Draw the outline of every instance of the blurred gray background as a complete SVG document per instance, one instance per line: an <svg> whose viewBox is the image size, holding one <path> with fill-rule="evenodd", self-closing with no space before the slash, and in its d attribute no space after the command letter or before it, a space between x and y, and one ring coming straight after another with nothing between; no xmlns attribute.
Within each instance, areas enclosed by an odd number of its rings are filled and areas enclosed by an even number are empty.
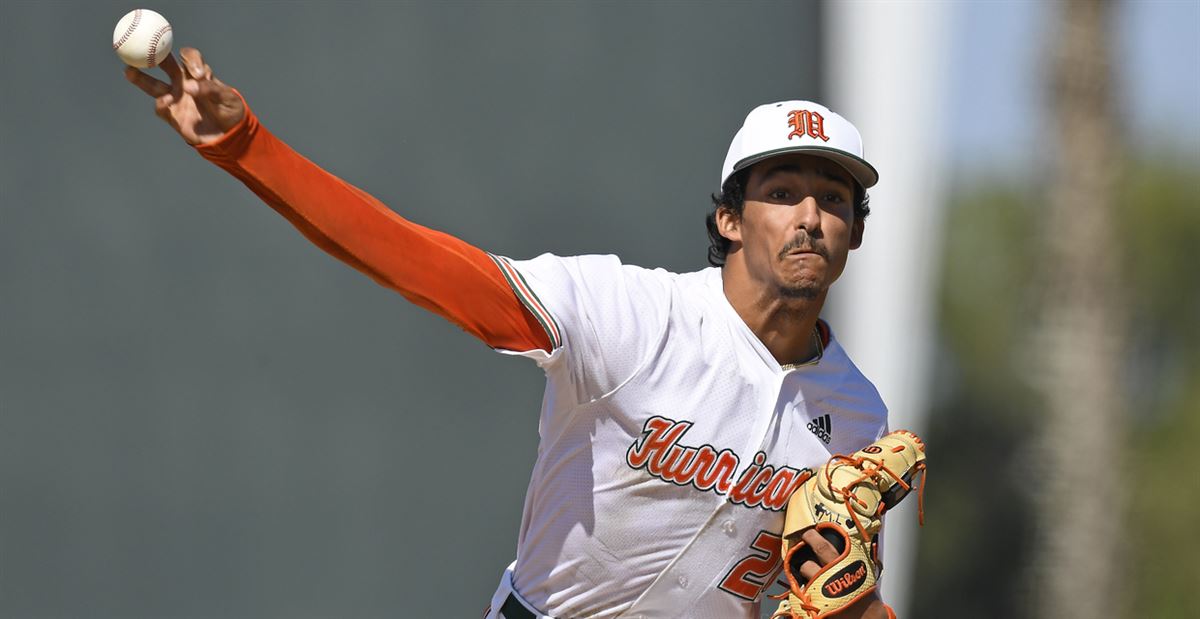
<svg viewBox="0 0 1200 619"><path fill-rule="evenodd" d="M522 501L535 453L542 375L531 363L502 356L318 251L234 179L202 160L152 113L152 101L123 80L109 37L128 2L6 2L0 6L0 192L0 617L477 617L514 552ZM405 216L505 255L617 253L629 262L684 271L706 266L703 218L730 138L751 106L774 99L819 97L820 5L811 2L655 3L447 2L443 3L159 2L149 5L173 22L176 46L198 47L221 79L239 88L267 127L317 163L377 196Z"/></svg>

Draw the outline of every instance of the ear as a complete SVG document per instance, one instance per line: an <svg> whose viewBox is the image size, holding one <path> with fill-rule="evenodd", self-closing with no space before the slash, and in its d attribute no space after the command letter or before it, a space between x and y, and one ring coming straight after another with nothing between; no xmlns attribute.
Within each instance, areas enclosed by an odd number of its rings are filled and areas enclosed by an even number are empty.
<svg viewBox="0 0 1200 619"><path fill-rule="evenodd" d="M858 218L856 217L852 227L849 248L852 250L857 249L862 245L865 228L865 218Z"/></svg>
<svg viewBox="0 0 1200 619"><path fill-rule="evenodd" d="M741 237L740 229L741 221L741 216L731 209L724 207L719 207L715 213L717 231L725 238L733 242L741 242Z"/></svg>

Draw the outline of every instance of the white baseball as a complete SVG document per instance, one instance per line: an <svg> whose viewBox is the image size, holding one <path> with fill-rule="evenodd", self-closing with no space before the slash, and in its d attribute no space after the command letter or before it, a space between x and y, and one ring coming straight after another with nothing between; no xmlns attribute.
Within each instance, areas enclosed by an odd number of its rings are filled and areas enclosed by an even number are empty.
<svg viewBox="0 0 1200 619"><path fill-rule="evenodd" d="M171 52L173 41L172 28L165 18L157 12L146 9L135 9L121 18L113 32L113 48L122 61L131 66L141 68L155 67Z"/></svg>

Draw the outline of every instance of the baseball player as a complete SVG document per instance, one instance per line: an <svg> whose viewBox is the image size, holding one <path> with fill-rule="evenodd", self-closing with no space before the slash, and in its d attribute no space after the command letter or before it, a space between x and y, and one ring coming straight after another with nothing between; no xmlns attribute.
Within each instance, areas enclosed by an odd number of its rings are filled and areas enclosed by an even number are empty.
<svg viewBox="0 0 1200 619"><path fill-rule="evenodd" d="M680 274L623 264L616 256L538 257L524 261L491 254L446 234L410 223L369 195L310 163L269 132L236 91L218 80L197 50L186 48L163 63L169 84L129 67L126 78L154 99L156 112L206 159L235 176L318 246L411 301L448 319L501 353L529 358L544 370L547 382L539 423L540 446L524 505L516 559L503 573L485 616L489 619L659 617L723 618L757 617L763 596L781 569L780 537L789 496L833 453L848 453L886 434L886 410L874 386L854 366L819 312L850 251L862 243L868 188L877 182L877 172L864 158L859 132L849 122L817 103L787 100L751 110L728 150L708 224L711 268ZM798 570L807 578L837 557L838 550L810 528L803 536L816 555ZM871 591L838 617L887 617L893 613Z"/></svg>

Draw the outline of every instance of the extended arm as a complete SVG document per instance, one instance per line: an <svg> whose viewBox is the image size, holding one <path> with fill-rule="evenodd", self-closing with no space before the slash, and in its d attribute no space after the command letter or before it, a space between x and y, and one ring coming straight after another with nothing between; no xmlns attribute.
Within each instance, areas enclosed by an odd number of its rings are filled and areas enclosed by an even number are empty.
<svg viewBox="0 0 1200 619"><path fill-rule="evenodd" d="M236 177L320 248L415 303L450 320L494 348L522 351L536 349L550 350L550 340L544 329L519 301L487 253L455 237L408 222L373 197L309 162L265 129L235 90L216 79L195 48L181 50L185 69L169 56L161 65L171 78L170 85L129 67L125 77L156 100L156 112L207 159Z"/></svg>

